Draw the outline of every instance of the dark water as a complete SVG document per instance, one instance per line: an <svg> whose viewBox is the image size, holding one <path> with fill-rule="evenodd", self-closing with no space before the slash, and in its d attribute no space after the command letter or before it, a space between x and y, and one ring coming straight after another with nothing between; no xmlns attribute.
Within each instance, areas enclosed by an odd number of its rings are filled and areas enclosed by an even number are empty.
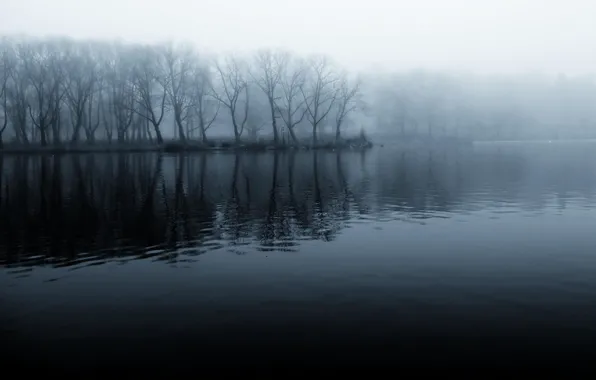
<svg viewBox="0 0 596 380"><path fill-rule="evenodd" d="M596 339L596 143L524 144L481 144L466 150L428 153L380 148L365 153L213 154L161 157L147 154L44 157L1 156L0 211L0 319L5 357L34 366L69 368L131 365L146 369L224 366L307 366L486 365L591 366Z"/></svg>

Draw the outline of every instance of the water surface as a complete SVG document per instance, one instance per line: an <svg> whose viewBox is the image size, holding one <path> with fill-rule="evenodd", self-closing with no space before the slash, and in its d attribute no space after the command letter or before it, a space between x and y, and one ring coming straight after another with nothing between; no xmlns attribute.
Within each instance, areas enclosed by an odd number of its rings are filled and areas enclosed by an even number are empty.
<svg viewBox="0 0 596 380"><path fill-rule="evenodd" d="M0 276L1 326L9 353L37 364L76 368L119 363L180 367L188 365L323 365L406 364L415 359L428 365L461 363L528 364L535 358L553 364L572 358L588 366L596 335L596 145L587 143L511 144L478 144L468 149L429 152L378 148L368 152L322 152L164 155L146 154L0 157Z"/></svg>

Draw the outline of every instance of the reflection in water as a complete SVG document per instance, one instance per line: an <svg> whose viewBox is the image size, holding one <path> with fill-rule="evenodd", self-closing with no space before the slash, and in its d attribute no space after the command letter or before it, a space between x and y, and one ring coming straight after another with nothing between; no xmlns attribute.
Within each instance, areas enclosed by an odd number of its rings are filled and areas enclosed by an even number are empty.
<svg viewBox="0 0 596 380"><path fill-rule="evenodd" d="M550 354L549 362L571 352L576 360L588 357L596 335L595 234L596 150L590 146L487 144L464 151L398 151L382 147L366 153L300 152L293 153L156 155L148 154L0 157L0 274L0 336L11 338L10 353L28 363L43 357L49 367L96 367L111 363L147 368L152 364L175 367L197 365L259 365L277 361L287 368L311 359L324 366L370 363L387 364L408 357L423 360L424 366L479 363L507 357L515 364L526 364L528 352Z"/></svg>
<svg viewBox="0 0 596 380"><path fill-rule="evenodd" d="M489 146L470 152L398 152L380 149L371 153L333 153L311 152L245 154L205 154L170 156L145 154L0 157L0 230L1 263L10 267L96 265L109 260L152 259L175 263L214 249L225 248L241 255L251 250L295 252L302 240L332 241L346 228L360 220L395 221L422 223L426 220L491 209L497 214L513 207L517 210L539 211L553 205L562 211L572 200L592 208L596 179L593 175L594 163L588 150L542 151L538 149L493 149Z"/></svg>
<svg viewBox="0 0 596 380"><path fill-rule="evenodd" d="M3 160L2 193L1 211L2 217L2 263L13 266L42 265L67 266L90 262L96 264L108 259L151 258L173 262L181 255L188 256L200 254L207 250L227 246L243 254L242 246L253 244L259 250L292 251L300 239L332 240L349 213L350 200L340 155L294 153L285 155L211 155L207 154L183 156L139 155L99 155L39 157L17 157Z"/></svg>

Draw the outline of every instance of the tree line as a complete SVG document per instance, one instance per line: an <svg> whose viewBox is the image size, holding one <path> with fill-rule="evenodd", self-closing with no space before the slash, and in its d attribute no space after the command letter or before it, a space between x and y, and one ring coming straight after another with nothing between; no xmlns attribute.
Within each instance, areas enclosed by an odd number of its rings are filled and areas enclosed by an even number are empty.
<svg viewBox="0 0 596 380"><path fill-rule="evenodd" d="M596 138L596 76L576 76L535 74L482 75L470 73L436 72L421 70L395 72L367 72L363 77L367 103L375 120L370 123L375 125L377 132L394 135L402 139L412 136L438 138L446 136L458 136L474 140L493 140L589 138Z"/></svg>
<svg viewBox="0 0 596 380"><path fill-rule="evenodd" d="M238 144L243 139L256 139L259 135L268 134L275 145L286 141L296 143L307 133L316 145L322 124L333 127L335 140L341 139L344 126L352 113L361 108L360 83L346 70L324 56L301 57L284 50L260 50L249 56L230 55L215 57L203 54L190 45L176 44L133 44L80 41L68 39L4 38L0 43L0 145L6 140L23 145L38 144L42 146L85 143L92 144L98 141L121 143L148 141L163 145L166 133L183 143L193 139L207 143L212 127L226 128Z"/></svg>
<svg viewBox="0 0 596 380"><path fill-rule="evenodd" d="M369 71L356 75L325 56L300 56L284 50L260 50L248 55L228 55L212 56L189 45L169 43L147 45L75 40L64 38L6 38L0 39L0 145L5 141L21 145L47 145L148 142L160 144L173 139L186 143L191 140L209 144L219 137L231 137L236 143L264 139L276 144L310 142L316 144L322 139L340 141L355 126L403 140L457 137L474 140L584 138L596 138L596 77L552 77L536 75L480 76L415 70L408 72Z"/></svg>

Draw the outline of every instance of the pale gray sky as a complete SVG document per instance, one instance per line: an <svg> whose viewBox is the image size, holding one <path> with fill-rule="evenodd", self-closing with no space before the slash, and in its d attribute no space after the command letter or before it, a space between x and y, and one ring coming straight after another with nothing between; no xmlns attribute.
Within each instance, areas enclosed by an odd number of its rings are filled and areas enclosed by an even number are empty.
<svg viewBox="0 0 596 380"><path fill-rule="evenodd" d="M400 69L417 67L498 72L527 71L578 73L596 72L596 0L295 0L0 0L0 34L24 33L35 35L67 35L75 37L121 38L128 40L150 41L168 39L185 40L213 50L249 49L262 46L283 46L299 52L326 52L345 64L355 67L370 66L378 63Z"/></svg>

